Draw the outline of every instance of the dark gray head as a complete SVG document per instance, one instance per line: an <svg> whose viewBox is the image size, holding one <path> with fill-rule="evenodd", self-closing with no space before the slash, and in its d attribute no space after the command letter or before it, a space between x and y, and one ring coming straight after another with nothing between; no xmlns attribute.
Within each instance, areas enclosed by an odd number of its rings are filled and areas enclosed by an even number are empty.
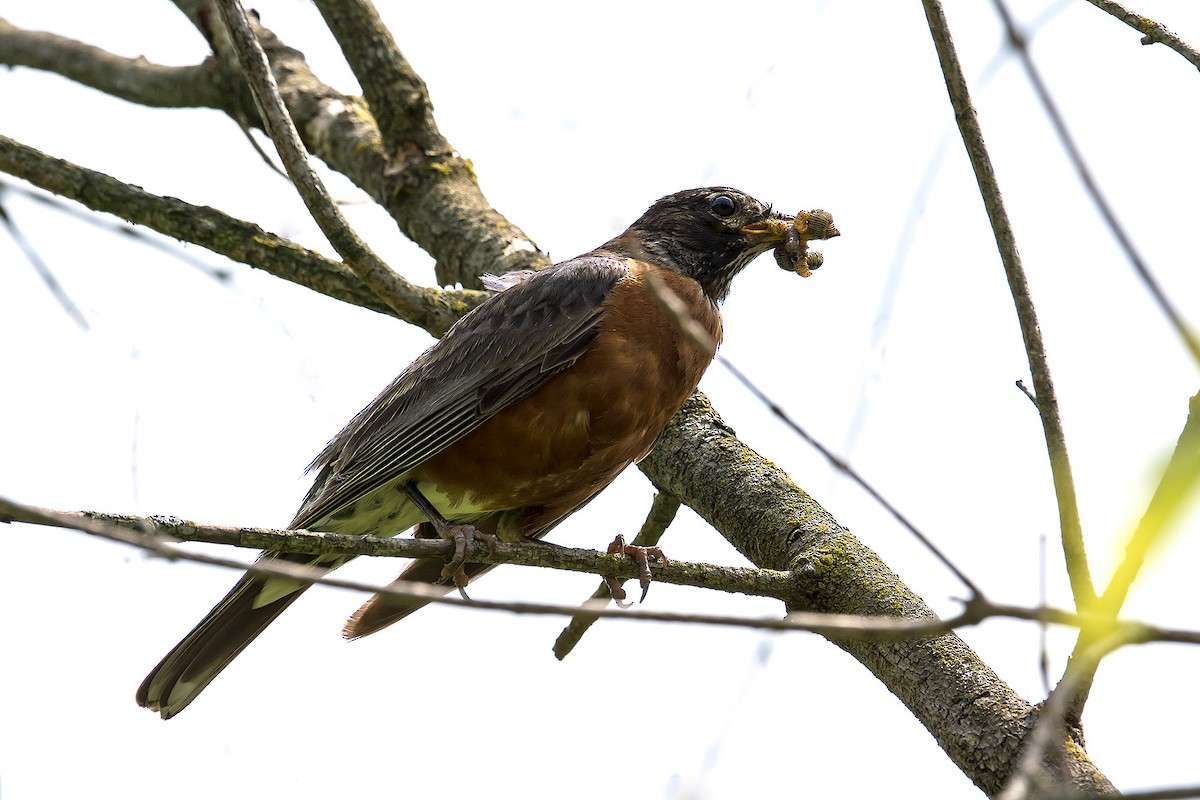
<svg viewBox="0 0 1200 800"><path fill-rule="evenodd" d="M639 258L649 258L696 280L713 301L724 300L734 276L759 255L784 240L791 217L772 212L771 207L738 190L727 187L711 187L681 191L661 198L624 232L600 249Z"/></svg>

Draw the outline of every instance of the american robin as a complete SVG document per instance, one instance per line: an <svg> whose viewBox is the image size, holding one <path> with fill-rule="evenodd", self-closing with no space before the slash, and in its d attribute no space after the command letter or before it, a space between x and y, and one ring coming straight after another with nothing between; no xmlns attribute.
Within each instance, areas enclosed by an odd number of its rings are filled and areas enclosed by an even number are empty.
<svg viewBox="0 0 1200 800"><path fill-rule="evenodd" d="M414 560L399 578L459 587L487 567L461 561L473 538L509 541L538 538L609 484L622 470L648 453L659 433L697 386L712 357L667 312L652 282L671 291L715 342L722 338L722 319L716 305L727 296L732 278L758 255L783 243L793 220L735 189L720 187L682 191L660 199L623 233L593 251L538 272L491 278L491 288L502 290L466 315L349 422L308 467L318 474L290 527L355 535L392 535L418 524L417 535L450 537L459 544L451 564ZM248 573L149 674L137 691L137 703L170 718L181 711L310 584ZM375 632L425 604L375 596L353 615L343 631L348 639ZM350 558L265 552L262 556L334 569Z"/></svg>

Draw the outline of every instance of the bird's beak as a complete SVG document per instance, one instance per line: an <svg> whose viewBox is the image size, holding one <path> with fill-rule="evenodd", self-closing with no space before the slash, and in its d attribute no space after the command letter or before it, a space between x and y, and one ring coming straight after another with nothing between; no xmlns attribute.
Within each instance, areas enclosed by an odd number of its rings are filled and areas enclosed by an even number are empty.
<svg viewBox="0 0 1200 800"><path fill-rule="evenodd" d="M747 235L751 242L756 245L767 245L780 242L785 239L789 228L793 222L793 218L781 215L771 217L757 222L751 223L741 227L741 232Z"/></svg>

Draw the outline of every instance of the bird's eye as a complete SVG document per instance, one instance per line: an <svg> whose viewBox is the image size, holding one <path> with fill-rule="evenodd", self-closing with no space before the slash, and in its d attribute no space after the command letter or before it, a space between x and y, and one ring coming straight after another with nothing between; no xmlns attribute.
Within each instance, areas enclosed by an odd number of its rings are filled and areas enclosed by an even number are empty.
<svg viewBox="0 0 1200 800"><path fill-rule="evenodd" d="M722 194L713 198L710 204L711 211L716 215L723 218L728 217L734 214L736 210L736 204L732 198L727 195Z"/></svg>

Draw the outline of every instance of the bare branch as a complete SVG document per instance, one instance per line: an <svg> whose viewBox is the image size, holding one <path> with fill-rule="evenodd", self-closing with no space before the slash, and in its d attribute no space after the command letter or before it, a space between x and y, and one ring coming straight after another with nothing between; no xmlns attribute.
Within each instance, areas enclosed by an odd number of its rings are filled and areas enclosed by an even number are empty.
<svg viewBox="0 0 1200 800"><path fill-rule="evenodd" d="M550 263L525 233L489 205L479 189L472 166L446 142L428 152L412 151L407 161L397 162L386 155L369 109L361 99L339 93L316 78L300 52L281 43L269 30L252 23L271 63L282 96L308 150L354 182L390 213L406 235L434 257L440 283L479 287L479 274L542 268ZM17 29L7 23L0 40L0 64L46 69L134 102L177 107L201 106L222 109L240 123L256 123L259 117L248 92L228 77L236 74L231 51L218 49L215 61L188 68L162 68L113 56L106 62L102 51L71 40ZM175 0L176 4L213 44L211 8L206 12L206 0ZM106 77L107 66L132 78ZM100 71L94 74L83 68L90 64ZM178 95L168 95L173 86Z"/></svg>
<svg viewBox="0 0 1200 800"><path fill-rule="evenodd" d="M19 29L0 17L0 63L9 66L22 66L56 73L82 84L128 101L152 107L190 108L194 107L225 108L225 97L211 78L212 65L208 63L185 67L170 67L153 64L142 58L131 59L115 55L99 48L50 33Z"/></svg>
<svg viewBox="0 0 1200 800"><path fill-rule="evenodd" d="M448 559L453 552L453 543L437 539L397 538L339 535L333 533L203 525L172 517L142 517L84 512L61 512L20 505L0 498L0 519L88 530L89 523L98 522L168 541L213 543L252 549L307 554L333 554ZM493 549L476 548L466 560L477 563L536 566L628 578L637 578L637 567L631 560L597 551L528 543L497 543ZM653 569L655 581L786 600L790 594L790 575L777 571L671 561L669 565L656 565Z"/></svg>
<svg viewBox="0 0 1200 800"><path fill-rule="evenodd" d="M173 517L155 517L59 511L20 504L0 497L0 522L15 522L71 529L143 549L158 557L299 579L312 584L483 608L528 613L580 616L580 606L526 602L503 603L444 596L444 592L425 583L393 582L390 588L329 577L329 571L292 562L261 560L251 563L200 554L177 546L181 542L201 542L272 551L416 558L448 558L454 543L436 540L349 536L323 532L201 525ZM1082 628L1104 624L1127 644L1157 641L1200 644L1200 632L1161 628L1134 621L1112 622L1094 615L1049 608L1026 608L982 601L970 602L958 616L947 619L792 611L780 619L605 609L605 603L584 603L582 616L707 624L775 630L802 630L845 641L890 642L927 639L995 617L1044 622ZM626 559L601 552L528 543L497 543L493 552L479 547L468 554L467 562L522 565L634 577L638 568ZM654 568L657 581L789 600L797 589L796 576L781 572L676 562Z"/></svg>
<svg viewBox="0 0 1200 800"><path fill-rule="evenodd" d="M369 0L315 0L317 6L357 79L377 124L387 155L399 166L418 154L446 156L464 166L438 131L426 84L402 55L394 39Z"/></svg>
<svg viewBox="0 0 1200 800"><path fill-rule="evenodd" d="M1167 27L1148 18L1132 12L1119 3L1112 0L1088 0L1091 4L1115 17L1130 27L1144 34L1141 44L1146 45L1162 43L1182 56L1200 71L1200 52L1183 41Z"/></svg>
<svg viewBox="0 0 1200 800"><path fill-rule="evenodd" d="M191 552L175 545L177 539L163 534L164 529L188 535L192 540L234 544L240 541L255 541L245 546L258 547L262 541L273 541L291 551L295 546L326 552L357 552L385 556L391 548L407 551L414 540L397 541L372 537L338 536L316 532L276 531L193 525L181 520L128 517L99 518L76 512L62 512L27 506L0 498L0 520L69 528L147 550L155 556L302 580L311 583L361 592L427 600L431 602L521 613L575 616L580 610L579 606L523 602L493 602L450 596L427 584L394 582L385 587L330 577L327 571L289 562L264 560L248 563ZM754 619L732 616L625 610L585 606L587 613L602 618L735 626L771 630L809 630L827 635L878 640L926 636L947 631L956 622L931 619L920 620L813 613L794 613L782 618ZM502 552L512 555L521 552L567 550L536 545L497 545L497 556ZM598 568L606 572L635 572L626 561L595 552L595 556L615 562ZM428 551L419 547L420 555L430 555L433 549L449 553L440 541L425 541L420 544L435 546ZM471 560L485 555L477 550ZM780 576L775 582L789 580L788 576Z"/></svg>
<svg viewBox="0 0 1200 800"><path fill-rule="evenodd" d="M427 125L421 135L412 134L425 145L405 147L401 155L387 151L369 105L359 98L339 94L316 78L299 52L281 43L268 29L250 21L269 60L281 93L308 149L338 171L342 172L379 203L399 224L404 234L435 257L437 281L442 285L460 284L477 289L481 274L543 268L551 263L520 228L493 209L480 191L473 167L435 128ZM207 0L173 0L200 30L206 31L209 23L205 10ZM424 110L432 107L423 92L392 99L415 102L415 106L397 111L425 121ZM218 59L225 65L232 56L215 42ZM246 118L255 119L254 107L244 109Z"/></svg>
<svg viewBox="0 0 1200 800"><path fill-rule="evenodd" d="M1058 504L1061 536L1067 568L1077 609L1087 608L1095 601L1096 596L1085 549L1074 482L1054 388L1034 306L1013 233L979 123L939 0L922 0L960 132L976 176L1014 300L1033 379L1035 397L1044 432Z"/></svg>
<svg viewBox="0 0 1200 800"><path fill-rule="evenodd" d="M796 578L796 592L789 610L930 619L934 612L871 550L853 536L781 470L739 440L700 393L696 393L662 433L650 455L637 465L659 489L678 496L759 567L791 571ZM949 757L985 792L995 793L1002 787L1036 712L954 633L927 639L880 644L831 639L874 673L928 729ZM1106 780L1082 752L1072 753L1073 769L1102 781ZM987 730L995 747L978 748L978 731Z"/></svg>
<svg viewBox="0 0 1200 800"><path fill-rule="evenodd" d="M1009 43L1016 52L1038 99L1080 181L1107 227L1136 273L1198 366L1200 366L1200 341L1167 296L1134 244L1130 235L1110 205L1082 155L1030 54L1026 38L1018 28L1006 4L1001 0L991 0L1004 26Z"/></svg>
<svg viewBox="0 0 1200 800"><path fill-rule="evenodd" d="M420 304L420 289L396 273L361 240L349 225L308 161L308 155L278 90L268 60L254 33L238 0L216 0L223 21L231 34L230 39L255 99L268 134L276 146L288 174L314 219L326 237L353 272L403 318L409 317Z"/></svg>
<svg viewBox="0 0 1200 800"><path fill-rule="evenodd" d="M0 135L0 169L55 194L181 240L191 242L225 256L348 303L384 313L396 315L343 266L290 241L264 231L259 226L229 216L213 208L192 205L177 199L159 196L100 173L45 154ZM488 296L483 292L468 290L444 290L420 287L416 293L419 303L413 307L411 320L439 336L460 316Z"/></svg>

